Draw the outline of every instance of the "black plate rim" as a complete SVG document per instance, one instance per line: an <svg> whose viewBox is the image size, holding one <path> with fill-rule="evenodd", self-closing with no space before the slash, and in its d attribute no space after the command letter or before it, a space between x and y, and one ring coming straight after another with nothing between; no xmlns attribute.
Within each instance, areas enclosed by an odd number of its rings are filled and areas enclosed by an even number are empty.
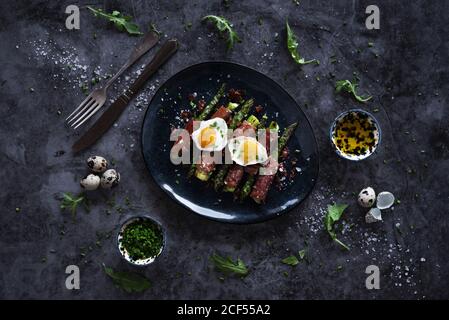
<svg viewBox="0 0 449 320"><path fill-rule="evenodd" d="M176 204L184 208L189 212L212 221L229 224L242 225L256 224L272 220L286 214L294 209L304 202L308 198L315 188L320 175L320 157L317 139L311 123L306 113L302 110L294 97L275 80L264 73L259 71L252 67L239 63L223 60L209 60L189 65L176 72L163 82L155 92L147 105L147 108L143 117L141 126L140 143L141 155L145 164L146 169L154 183ZM180 73L205 64L227 64L242 67L258 73L268 78L282 91L288 95L294 102L297 109L304 114L304 116L311 129L313 138L316 146L317 162L317 176L312 186L303 199L303 200L288 208L282 211L278 214L265 217L251 221L243 221L225 220L204 215L197 212L175 198L171 193L166 190L157 182L148 166L148 164L145 158L143 147L143 133L145 121L149 112L149 108L155 98L169 80L176 76Z"/></svg>

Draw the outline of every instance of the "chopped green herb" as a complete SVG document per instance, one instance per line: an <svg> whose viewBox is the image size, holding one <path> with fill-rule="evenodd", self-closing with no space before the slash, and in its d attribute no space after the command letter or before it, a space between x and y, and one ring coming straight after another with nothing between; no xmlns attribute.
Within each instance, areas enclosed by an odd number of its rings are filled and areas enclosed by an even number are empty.
<svg viewBox="0 0 449 320"><path fill-rule="evenodd" d="M249 271L243 261L238 258L235 262L229 257L223 257L217 254L215 254L210 257L211 262L214 264L217 269L226 274L230 273L234 273L243 277L247 275Z"/></svg>
<svg viewBox="0 0 449 320"><path fill-rule="evenodd" d="M126 226L123 232L123 236L120 243L132 259L137 260L155 257L159 254L163 245L163 235L158 225L150 221L135 221Z"/></svg>
<svg viewBox="0 0 449 320"><path fill-rule="evenodd" d="M101 17L113 23L118 30L123 32L124 31L131 35L139 35L143 34L139 29L139 27L135 23L131 22L132 16L123 16L120 12L115 10L110 14L104 12L100 9L95 9L89 6L87 8L92 11L95 17Z"/></svg>
<svg viewBox="0 0 449 320"><path fill-rule="evenodd" d="M319 64L318 60L314 59L306 61L298 52L298 43L295 35L291 29L287 21L286 23L287 35L287 46L289 53L290 51L291 56L296 63L302 65L313 63Z"/></svg>
<svg viewBox="0 0 449 320"><path fill-rule="evenodd" d="M236 32L232 29L232 25L228 20L223 17L214 15L208 15L204 17L203 16L202 20L208 20L213 22L218 30L223 33L223 32L227 32L228 36L227 43L227 48L228 50L232 49L236 41L237 42L241 42L241 41Z"/></svg>
<svg viewBox="0 0 449 320"><path fill-rule="evenodd" d="M360 96L356 93L356 89L358 85L355 80L352 82L348 80L340 80L336 82L336 84L335 88L337 93L344 91L345 92L351 93L357 101L362 102L366 102L372 98L372 96L368 96L366 97Z"/></svg>
<svg viewBox="0 0 449 320"><path fill-rule="evenodd" d="M22 210L21 209L20 207L16 207L15 210L16 213L18 213Z"/></svg>
<svg viewBox="0 0 449 320"><path fill-rule="evenodd" d="M335 204L333 205L328 205L328 210L324 220L325 227L327 231L333 240L347 250L350 250L349 247L337 239L336 233L333 229L333 227L334 223L338 221L341 217L344 211L348 206L349 205L343 204Z"/></svg>
<svg viewBox="0 0 449 320"><path fill-rule="evenodd" d="M138 274L134 273L115 271L111 268L107 267L103 264L103 268L105 273L111 278L116 286L120 288L129 293L136 292L142 292L146 290L150 287L150 281L146 278Z"/></svg>

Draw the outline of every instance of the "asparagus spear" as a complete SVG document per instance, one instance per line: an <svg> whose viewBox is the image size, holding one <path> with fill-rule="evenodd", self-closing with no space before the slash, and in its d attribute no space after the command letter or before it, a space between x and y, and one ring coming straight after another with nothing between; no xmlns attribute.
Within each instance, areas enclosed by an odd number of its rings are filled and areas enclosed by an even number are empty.
<svg viewBox="0 0 449 320"><path fill-rule="evenodd" d="M283 133L279 139L278 142L278 151L280 154L285 147L288 141L294 132L298 125L298 122L296 122L285 128Z"/></svg>
<svg viewBox="0 0 449 320"><path fill-rule="evenodd" d="M226 83L223 83L216 94L214 96L209 103L203 110L198 117L195 118L195 120L200 121L204 120L213 112L214 112L217 106L220 99L224 96L226 85ZM192 163L187 174L188 178L192 177L195 172L196 168L196 164Z"/></svg>
<svg viewBox="0 0 449 320"><path fill-rule="evenodd" d="M226 85L224 82L217 93L212 99L209 104L205 107L201 113L196 119L198 121L202 121L206 119L216 108L219 101L223 96L225 92L225 89Z"/></svg>
<svg viewBox="0 0 449 320"><path fill-rule="evenodd" d="M233 129L237 128L249 112L254 102L252 98L243 103L241 110L234 116L229 128ZM218 171L213 180L214 188L217 192L220 190L224 183L225 178L230 166L229 164L223 164ZM206 177L205 181L208 180L212 172ZM204 175L199 175L203 178L204 178ZM197 169L196 175L199 174Z"/></svg>
<svg viewBox="0 0 449 320"><path fill-rule="evenodd" d="M247 179L246 180L241 189L240 196L240 201L242 201L246 199L249 195L251 191L253 185L255 181L255 175L248 175Z"/></svg>

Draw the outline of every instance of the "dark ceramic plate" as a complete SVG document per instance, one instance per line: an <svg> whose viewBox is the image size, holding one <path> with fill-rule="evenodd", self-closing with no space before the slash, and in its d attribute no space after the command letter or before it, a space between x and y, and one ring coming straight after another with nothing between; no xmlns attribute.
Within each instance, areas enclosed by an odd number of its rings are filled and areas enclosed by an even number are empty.
<svg viewBox="0 0 449 320"><path fill-rule="evenodd" d="M315 184L318 175L319 163L317 146L314 134L308 119L293 98L278 84L268 77L248 67L228 62L205 62L188 67L174 75L161 86L154 96L147 110L142 129L142 145L143 155L147 166L156 183L173 199L183 206L202 216L219 221L233 223L252 223L264 221L278 216L296 206L308 196ZM194 178L189 181L186 176L187 168L173 165L170 160L170 150L173 143L169 141L171 126L176 124L176 118L179 114L180 109L188 107L188 95L194 92L208 100L214 95L223 81L227 83L227 88L245 89L247 97L253 97L257 103L263 106L270 119L276 119L282 129L295 121L299 121L299 126L288 144L290 150L299 150L297 166L301 169L290 186L281 192L272 186L264 205L258 205L250 199L242 203L233 201L233 194L217 193L210 186Z"/></svg>

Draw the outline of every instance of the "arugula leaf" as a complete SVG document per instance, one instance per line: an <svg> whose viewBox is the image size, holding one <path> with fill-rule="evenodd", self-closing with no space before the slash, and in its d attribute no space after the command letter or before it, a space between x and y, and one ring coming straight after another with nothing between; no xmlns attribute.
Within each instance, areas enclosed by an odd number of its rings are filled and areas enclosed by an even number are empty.
<svg viewBox="0 0 449 320"><path fill-rule="evenodd" d="M151 286L150 282L147 278L135 273L116 271L109 267L106 267L103 263L103 268L105 273L112 279L115 285L119 287L125 291L129 293L136 292L142 292L146 290Z"/></svg>
<svg viewBox="0 0 449 320"><path fill-rule="evenodd" d="M333 205L328 205L328 211L324 219L324 223L327 231L333 240L343 247L344 249L349 250L350 250L350 248L339 240L338 240L335 232L333 228L334 223L338 221L341 217L344 211L348 206L349 205L343 204L335 204Z"/></svg>
<svg viewBox="0 0 449 320"><path fill-rule="evenodd" d="M84 194L81 194L77 196L75 196L70 193L63 193L61 202L60 207L62 210L69 209L74 219L76 216L77 209L79 205L83 205L87 212L88 211L90 210L88 200Z"/></svg>
<svg viewBox="0 0 449 320"><path fill-rule="evenodd" d="M309 60L306 61L298 52L297 50L299 43L298 45L297 39L295 35L291 29L288 23L288 21L286 21L287 37L287 47L294 61L298 64L303 65L313 63L319 64L319 60L315 59Z"/></svg>
<svg viewBox="0 0 449 320"><path fill-rule="evenodd" d="M131 35L139 35L143 34L139 29L138 25L132 22L131 23L132 16L123 16L120 12L115 10L110 14L104 12L100 9L95 9L89 6L86 7L92 11L95 17L101 17L113 23L118 30L123 32L124 31Z"/></svg>
<svg viewBox="0 0 449 320"><path fill-rule="evenodd" d="M355 80L352 82L348 80L340 80L336 82L336 84L335 88L337 93L341 92L342 91L347 92L352 94L357 101L362 102L366 102L372 98L372 96L369 96L365 97L361 96L356 93L356 89L358 85Z"/></svg>
<svg viewBox="0 0 449 320"><path fill-rule="evenodd" d="M236 41L237 42L241 42L241 41L236 32L232 29L232 25L228 20L223 17L214 15L208 15L204 17L203 16L202 20L208 20L214 23L215 23L216 28L222 33L227 32L228 36L227 43L227 48L228 50L232 49Z"/></svg>
<svg viewBox="0 0 449 320"><path fill-rule="evenodd" d="M299 261L295 255L292 255L288 257L281 260L282 263L292 266L297 266L295 265L299 264Z"/></svg>
<svg viewBox="0 0 449 320"><path fill-rule="evenodd" d="M300 259L303 260L306 256L306 249L303 249L299 251L298 254Z"/></svg>
<svg viewBox="0 0 449 320"><path fill-rule="evenodd" d="M211 262L213 262L216 268L219 270L224 273L234 273L238 275L245 276L249 273L248 269L242 260L238 259L235 263L230 257L223 257L217 254L215 254L210 257Z"/></svg>

